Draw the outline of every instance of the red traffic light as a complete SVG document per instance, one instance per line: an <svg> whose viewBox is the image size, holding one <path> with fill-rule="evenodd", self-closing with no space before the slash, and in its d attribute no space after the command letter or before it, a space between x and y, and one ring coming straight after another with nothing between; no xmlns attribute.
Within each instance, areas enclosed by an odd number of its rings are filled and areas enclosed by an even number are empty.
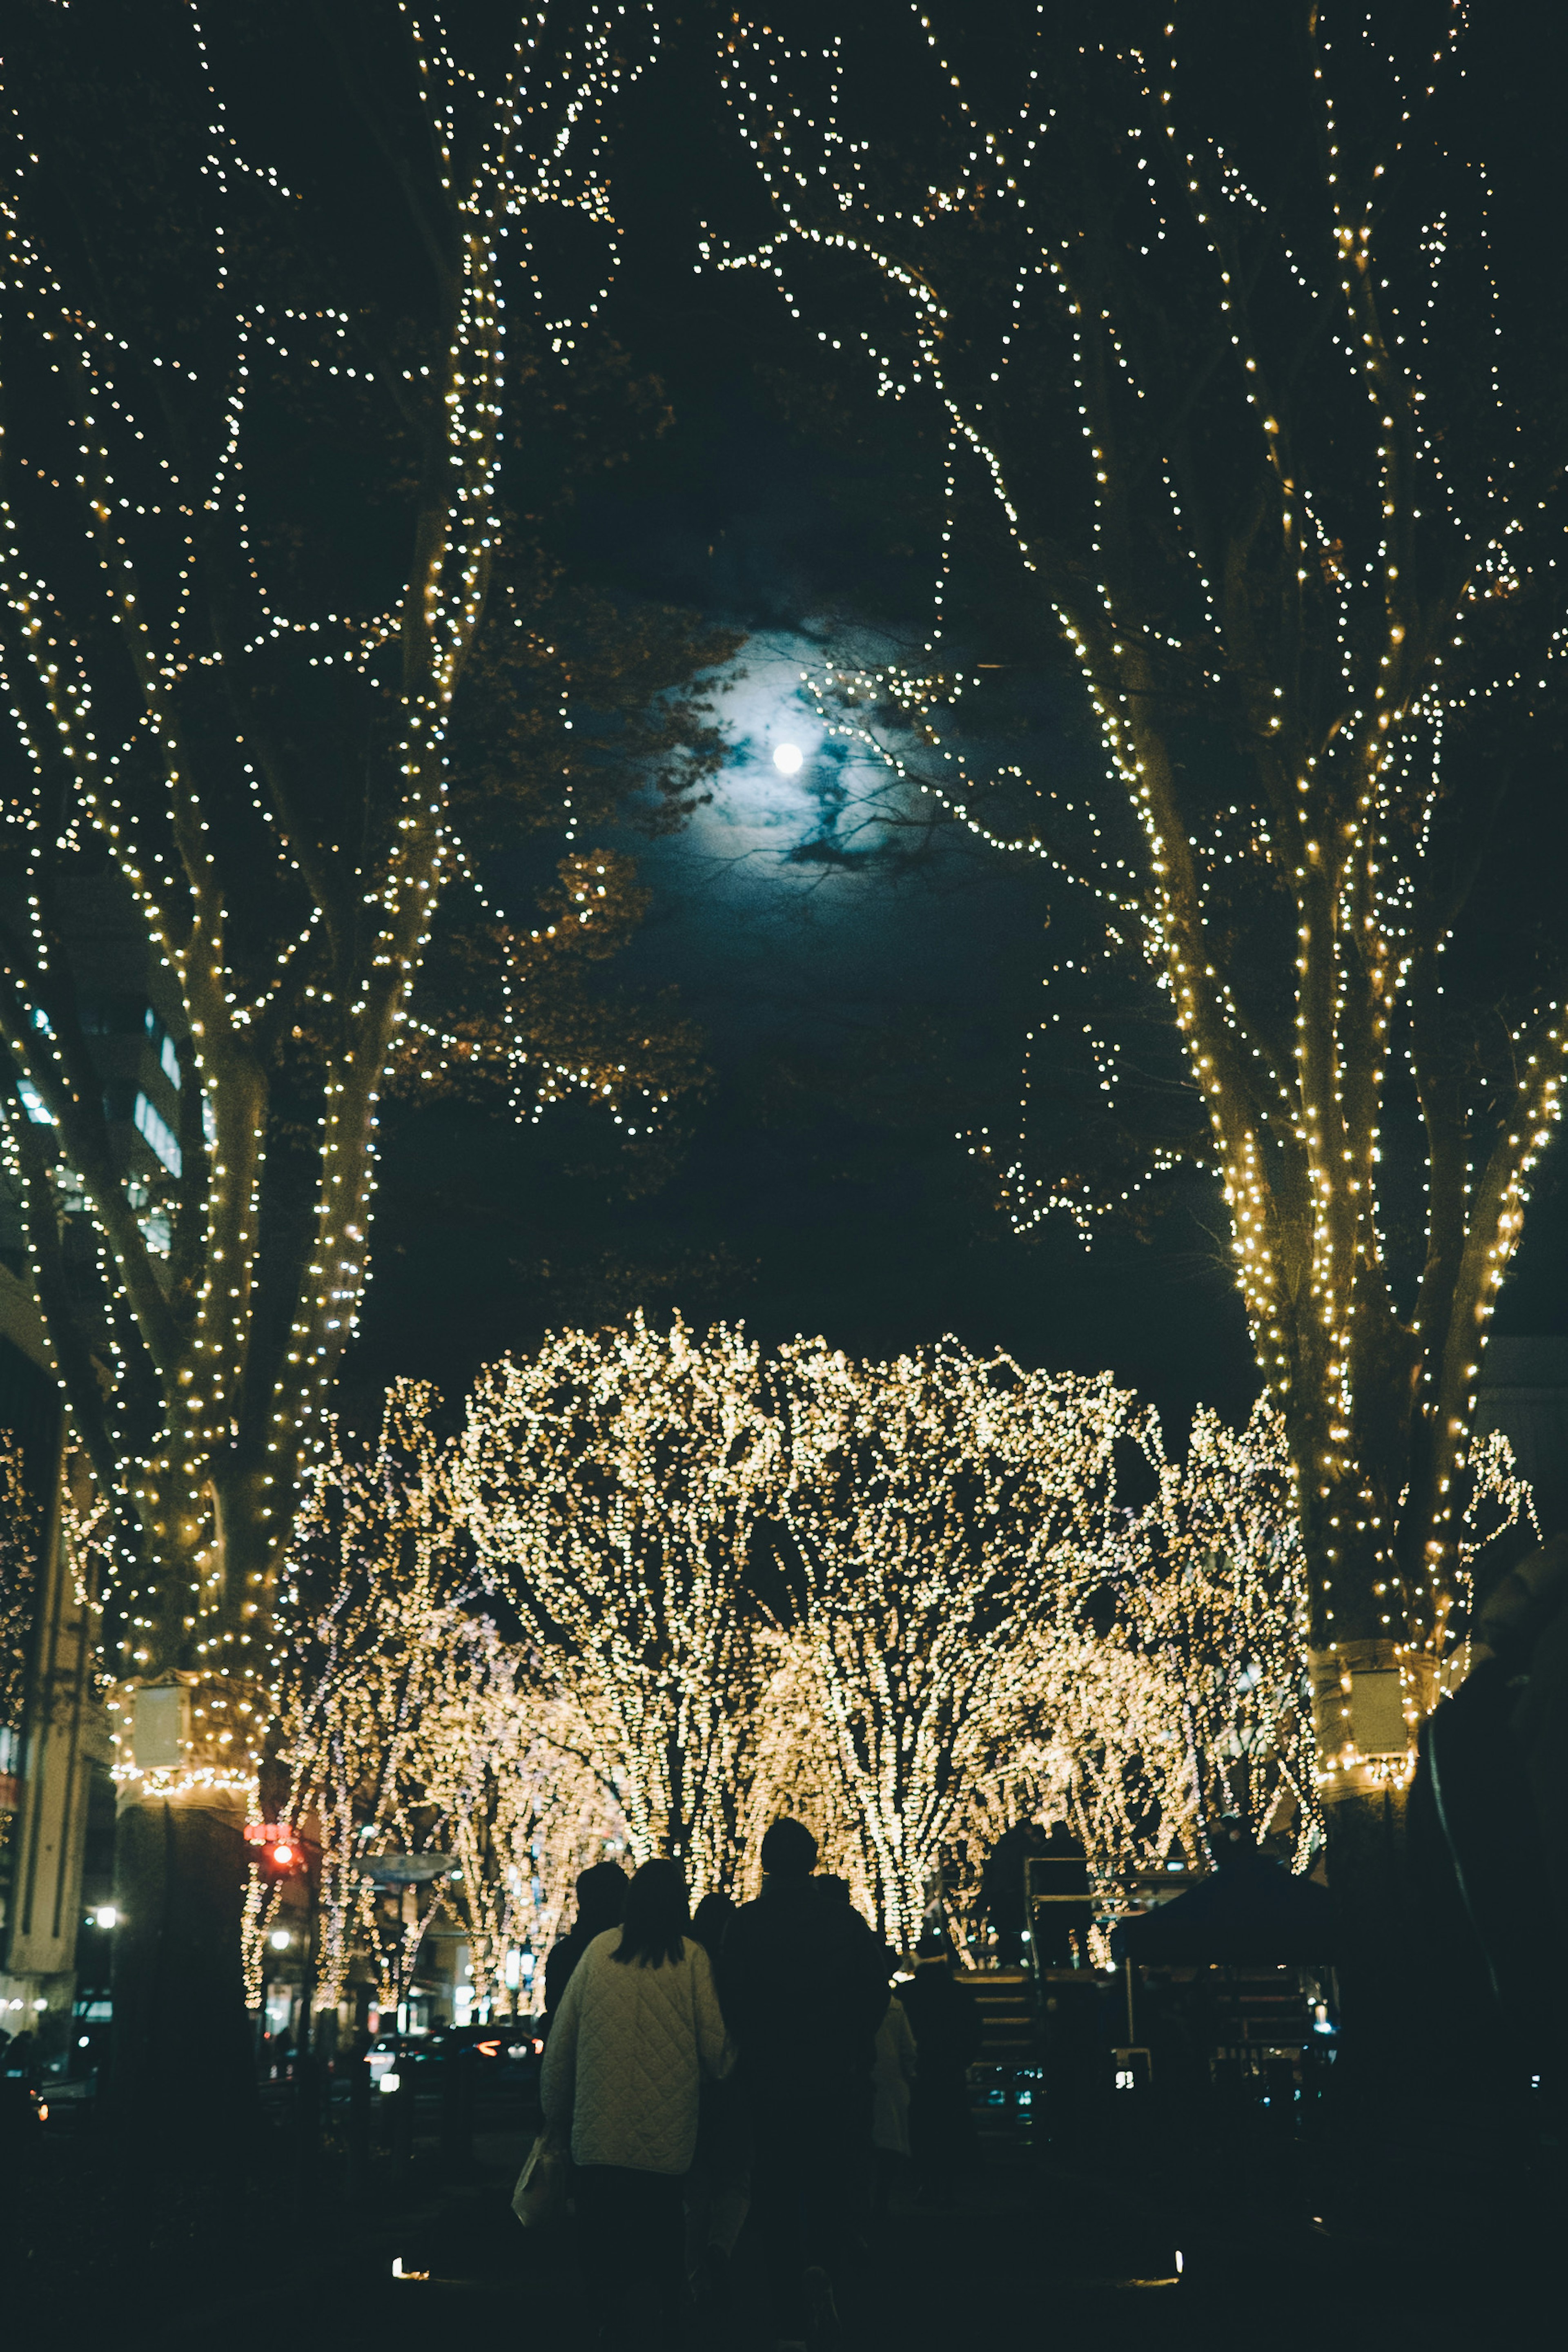
<svg viewBox="0 0 1568 2352"><path fill-rule="evenodd" d="M275 1877L288 1875L305 1867L306 1858L303 1844L297 1832L284 1824L247 1824L245 1832L246 1843L256 1850L255 1859L265 1874Z"/></svg>

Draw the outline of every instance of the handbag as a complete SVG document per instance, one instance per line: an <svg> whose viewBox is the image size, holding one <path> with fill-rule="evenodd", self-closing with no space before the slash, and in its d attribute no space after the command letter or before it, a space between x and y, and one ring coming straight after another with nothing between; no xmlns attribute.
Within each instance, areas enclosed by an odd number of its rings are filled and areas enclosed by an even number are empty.
<svg viewBox="0 0 1568 2352"><path fill-rule="evenodd" d="M512 2210L524 2229L538 2229L559 2218L565 2211L569 2158L547 2128L538 2136L519 2174L512 2197Z"/></svg>

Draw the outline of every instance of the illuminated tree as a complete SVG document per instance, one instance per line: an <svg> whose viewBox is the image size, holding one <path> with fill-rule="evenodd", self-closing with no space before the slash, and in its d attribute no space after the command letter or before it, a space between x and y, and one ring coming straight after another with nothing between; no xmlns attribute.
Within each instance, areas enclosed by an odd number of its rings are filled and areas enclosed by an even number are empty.
<svg viewBox="0 0 1568 2352"><path fill-rule="evenodd" d="M1113 1626L1104 1634L1065 1612L1056 1624L1020 1627L1008 1702L991 1732L988 1763L974 1780L956 1845L955 1908L974 1913L985 1853L1011 1822L1064 1820L1084 1847L1092 1894L1104 1916L1126 1908L1132 1874L1155 1867L1175 1836L1190 1849L1198 1843L1189 1754L1182 1712L1182 1691L1164 1658L1138 1650L1124 1627ZM1103 1966L1106 1948L1099 1943L1082 1957Z"/></svg>
<svg viewBox="0 0 1568 2352"><path fill-rule="evenodd" d="M842 1770L841 1739L823 1708L821 1682L814 1646L800 1629L766 1627L758 1637L759 1676L751 1747L752 1773L744 1795L740 1830L741 1866L737 1893L747 1900L758 1896L761 1884L760 1843L771 1822L784 1815L801 1821L818 1839L820 1869L846 1878L855 1907L873 1917L878 1914L879 1880L864 1813Z"/></svg>
<svg viewBox="0 0 1568 2352"><path fill-rule="evenodd" d="M1265 1402L1239 1434L1200 1411L1184 1463L1168 1460L1156 1416L1106 1378L1034 1376L954 1344L879 1365L798 1339L769 1365L734 1332L653 1334L640 1317L623 1330L562 1334L480 1376L460 1444L436 1441L429 1390L395 1384L375 1447L336 1443L316 1473L290 1556L283 1659L291 1818L319 1823L327 1899L321 2002L331 2004L356 1937L378 1943L390 2001L403 1996L431 1908L408 1900L390 1930L358 1864L383 1850L450 1855L434 1898L468 1934L477 1997L504 2001L506 1955L552 1937L576 1872L608 1848L682 1854L698 1894L719 1883L755 1894L762 1832L781 1811L805 1820L857 1903L906 1946L935 1903L962 1932L987 1850L1011 1821L1061 1815L1083 1840L1099 1899L1113 1914L1175 1840L1198 1859L1217 1813L1240 1809L1260 1831L1293 1825L1298 1869L1322 1843L1306 1675L1303 1565L1282 1425ZM1464 1565L1529 1503L1500 1440L1492 1442L1464 1544ZM1117 1488L1118 1450L1149 1464L1156 1491L1137 1507ZM484 1613L483 1589L526 1617L530 1637L509 1643ZM267 1921L253 1901L255 1950Z"/></svg>
<svg viewBox="0 0 1568 2352"><path fill-rule="evenodd" d="M145 164L145 203L76 208L60 185L92 146L95 105L124 123L127 88L89 83L72 129L40 120L8 197L11 406L5 546L5 669L17 741L12 835L25 837L26 917L9 924L0 1021L19 1079L9 1118L41 1299L68 1401L101 1486L122 1503L130 1558L117 1608L126 1668L250 1664L303 1457L355 1319L366 1269L379 1097L444 879L465 853L449 825L446 749L454 695L480 627L496 548L507 300L542 304L549 215L573 208L614 250L598 166L601 105L636 67L593 9L557 30L530 19L474 74L413 16L380 20L374 69L357 60L358 17L329 13L318 81L278 118L265 111L285 54L248 18L210 34L172 12L164 77L145 62L150 26L135 26L134 85L157 152L110 148L120 167ZM163 1173L126 1177L132 1106L111 1103L88 1041L105 1015L80 980L82 921L119 910L112 886L83 907L81 887L108 867L149 950L150 1030L177 1089L177 1120L139 1095L133 1117ZM99 1328L72 1311L84 1282L57 1241L65 1211L91 1221L103 1273ZM49 103L62 65L40 24L21 117ZM299 153L299 186L250 144L268 131ZM370 218L337 176L346 163L371 179ZM592 922L593 888L574 876L574 923ZM330 123L333 159L311 149Z"/></svg>
<svg viewBox="0 0 1568 2352"><path fill-rule="evenodd" d="M616 240L600 167L605 108L647 55L651 18L595 8L468 25L465 55L413 11L349 1L311 12L25 8L9 56L18 137L5 185L6 472L0 492L0 655L11 717L0 1027L13 1073L5 1121L38 1297L74 1424L120 1524L104 1639L122 1675L191 1678L193 1777L237 1809L255 1780L273 1591L295 1502L366 1281L380 1100L444 888L477 878L452 808L453 709L498 571L517 635L535 619L499 510L503 429L538 439L580 344L587 360ZM148 2020L181 2018L181 2057L129 2024L116 2095L151 2118L219 2092L199 2053L229 2000L239 2042L228 1826L207 1804L164 1821L121 1809L119 1872L131 1928L117 1943L117 2023L133 2011L130 1978L201 1951L202 1998L149 1993ZM622 1051L591 1078L645 1111L649 1064ZM157 1940L137 1883L163 1870L184 1940ZM535 678L570 746L570 665L543 653ZM592 923L598 898L573 866L571 923ZM134 1034L105 1044L130 991ZM148 1797L182 1794L180 1774L142 1784Z"/></svg>
<svg viewBox="0 0 1568 2352"><path fill-rule="evenodd" d="M467 1936L476 2000L517 2010L523 1994L507 1954L549 1948L578 1872L626 1837L613 1798L583 1759L583 1728L570 1700L547 1693L533 1653L504 1639L475 1602L471 1552L453 1503L450 1455L432 1429L433 1392L402 1381L390 1390L378 1440L361 1448L335 1433L296 1528L280 1616L280 1745L291 1775L285 1817L319 1840L321 1858L318 2006L340 2001L355 1945L371 1948L381 1970L383 2006L406 1998L422 1940L444 1914ZM365 1865L382 1853L449 1855L453 1864L424 1895L377 1896ZM261 1946L277 1904L254 1877L247 1907L253 2000L258 1996Z"/></svg>
<svg viewBox="0 0 1568 2352"><path fill-rule="evenodd" d="M1497 94L1490 49L1462 50L1458 8L1268 11L1244 27L1224 8L1034 11L985 16L936 5L909 19L894 121L884 43L800 48L748 21L727 31L721 71L775 207L772 239L745 257L867 357L882 395L939 399L951 426L950 520L928 676L892 672L865 688L946 750L918 769L982 833L1058 867L1136 1006L1139 967L1162 992L1190 1074L1191 1121L1166 1118L1160 1156L1194 1158L1222 1183L1258 1363L1286 1432L1301 1530L1322 1791L1340 1884L1375 1939L1395 1881L1382 1846L1411 1761L1355 1743L1363 1675L1399 1674L1409 1747L1458 1636L1469 1418L1488 1317L1520 1233L1531 1172L1559 1116L1567 976L1554 801L1561 755L1562 321L1532 300L1543 279L1488 246L1494 216L1522 231L1530 142L1498 186L1474 149ZM1103 782L1054 791L970 772L949 712L975 680L942 671L969 484L991 493L1019 569L1020 654L1078 672L1104 754ZM1085 1194L977 1138L1020 1223L1051 1200L1087 1217ZM1130 1120L1148 1108L1111 1037L1103 1041L1107 1098Z"/></svg>
<svg viewBox="0 0 1568 2352"><path fill-rule="evenodd" d="M1115 1444L1140 1425L1134 1401L1109 1380L1025 1373L1009 1358L978 1359L951 1341L886 1364L855 1362L818 1341L796 1341L782 1350L775 1377L788 1445L788 1472L777 1508L789 1542L782 1559L800 1584L795 1605L795 1713L802 1729L831 1747L847 1811L858 1827L879 1917L888 1937L911 1945L973 1784L995 1768L998 1740L1030 1685L1032 1635L1074 1591L1076 1564L1103 1558L1117 1515Z"/></svg>
<svg viewBox="0 0 1568 2352"><path fill-rule="evenodd" d="M1223 1812L1239 1811L1261 1834L1280 1817L1294 1830L1297 1865L1304 1866L1322 1839L1307 1666L1306 1585L1291 1462L1279 1413L1260 1400L1246 1430L1234 1433L1207 1408L1195 1415L1184 1462L1169 1462L1156 1423L1145 1440L1160 1482L1157 1498L1135 1519L1112 1572L1126 1636L1139 1652L1158 1660L1171 1681L1183 1767L1190 1787L1190 1823L1183 1843L1208 1855L1208 1825Z"/></svg>
<svg viewBox="0 0 1568 2352"><path fill-rule="evenodd" d="M721 1325L697 1339L676 1317L667 1336L653 1330L640 1312L622 1329L554 1334L528 1359L508 1359L481 1373L471 1398L456 1479L483 1580L525 1615L553 1687L573 1706L582 1728L584 1761L618 1799L634 1857L664 1852L684 1861L694 1897L734 1880L756 1692L755 1610L744 1597L751 1545L776 1478L777 1429L763 1409L757 1348Z"/></svg>
<svg viewBox="0 0 1568 2352"><path fill-rule="evenodd" d="M441 1814L443 1842L460 1865L447 1901L468 1937L476 1998L489 2001L495 2013L541 2011L545 1988L543 1958L565 1926L577 1878L585 1868L628 1849L628 1827L615 1795L591 1766L582 1719L571 1701L540 1690L535 1654L505 1650L493 1663L482 1716L455 1706L446 1717L447 1737L429 1748L425 1791ZM538 1962L525 1983L520 1964L525 1951Z"/></svg>

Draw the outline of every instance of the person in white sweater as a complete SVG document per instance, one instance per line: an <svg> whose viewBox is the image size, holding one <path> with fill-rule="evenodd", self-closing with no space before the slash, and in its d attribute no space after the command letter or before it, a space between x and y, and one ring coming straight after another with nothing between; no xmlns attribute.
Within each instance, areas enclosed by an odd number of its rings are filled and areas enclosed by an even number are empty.
<svg viewBox="0 0 1568 2352"><path fill-rule="evenodd" d="M725 2077L733 2057L706 1951L690 1937L686 1890L674 1863L656 1860L643 1864L631 1882L623 1923L591 1940L571 1976L548 2039L540 2081L546 2126L564 2138L569 2128L586 2283L601 2305L601 2331L613 2329L622 2281L645 2280L652 2290L660 2329L674 2342L684 2293L683 2189L696 2145L700 2081Z"/></svg>

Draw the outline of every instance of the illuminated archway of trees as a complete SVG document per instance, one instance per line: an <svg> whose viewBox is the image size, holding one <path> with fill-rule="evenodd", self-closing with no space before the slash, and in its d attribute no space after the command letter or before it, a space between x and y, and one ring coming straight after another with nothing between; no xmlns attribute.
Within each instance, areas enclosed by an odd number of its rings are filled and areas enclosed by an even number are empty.
<svg viewBox="0 0 1568 2352"><path fill-rule="evenodd" d="M1157 1414L1109 1378L1038 1373L951 1341L882 1364L800 1339L771 1360L735 1329L656 1331L642 1317L613 1330L561 1333L480 1376L458 1429L439 1436L434 1392L399 1383L373 1444L337 1443L296 1529L286 1601L292 1631L277 1694L292 1812L322 1845L321 2001L338 2000L355 1944L373 1953L384 1999L397 1998L437 1912L468 1937L477 1998L509 2006L526 1999L507 1955L553 1937L578 1869L606 1853L679 1855L694 1888L755 1892L760 1830L781 1811L799 1814L890 1940L907 1946L938 1908L960 1935L973 1920L983 1853L1011 1820L1064 1817L1082 1839L1105 1914L1176 1844L1201 1864L1215 1818L1239 1810L1307 1868L1322 1839L1307 1672L1305 1574L1284 1432L1266 1400L1239 1432L1200 1411L1182 1462L1167 1456ZM392 1921L363 1868L378 1853L413 1851L447 1856L434 1898ZM1475 1467L1494 1528L1530 1507L1500 1440L1489 1440ZM270 1916L256 1886L246 1919L255 1958Z"/></svg>

